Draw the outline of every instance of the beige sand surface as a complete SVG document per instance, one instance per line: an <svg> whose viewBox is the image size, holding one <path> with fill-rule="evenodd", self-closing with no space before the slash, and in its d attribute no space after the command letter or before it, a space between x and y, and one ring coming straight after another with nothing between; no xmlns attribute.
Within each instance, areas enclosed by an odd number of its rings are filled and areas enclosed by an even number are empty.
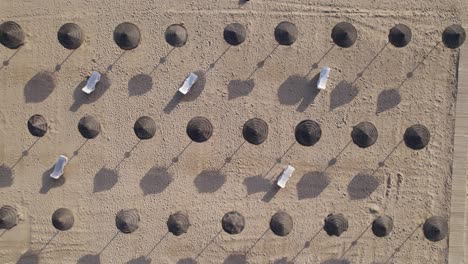
<svg viewBox="0 0 468 264"><path fill-rule="evenodd" d="M432 214L448 217L450 200L456 85L457 52L437 44L444 28L453 23L467 24L467 3L463 0L447 1L345 1L252 1L242 6L232 0L208 1L14 1L2 0L0 4L0 21L15 20L27 32L27 43L0 71L2 87L0 114L0 161L2 174L12 171L13 182L3 181L0 190L1 203L16 206L23 219L20 224L0 236L0 263L21 263L97 263L95 255L100 252L101 263L191 263L188 259L197 257L198 263L408 263L444 263L448 256L448 239L433 243L425 239L419 225ZM273 36L274 27L283 20L294 21L300 32L297 42L291 47L278 47L253 76L254 88L242 83L276 46ZM112 40L113 28L126 20L140 26L142 41L138 48L123 54ZM177 104L172 99L177 88L190 71L204 70L217 59L215 67L206 74L204 89ZM62 48L56 39L56 30L67 21L79 24L87 34L85 44L73 53ZM294 143L294 127L304 119L316 119L322 126L322 138L316 146L307 148ZM359 41L350 49L331 48L330 31L340 20L354 23L359 32ZM159 125L155 138L140 143L118 167L118 178L110 172L138 142L131 127L142 114L153 117ZM244 144L241 132L243 123L253 117L263 118L270 126L268 141L259 146ZM184 129L188 121L198 115L209 117L215 129L212 139L202 144L190 143ZM430 129L432 137L428 148L415 152L399 143L406 128L419 122ZM112 64L112 70L106 74L111 86L89 101L84 101L79 88L91 70L105 71ZM351 127L362 121L372 121L379 130L378 142L367 150L349 143ZM171 49L164 41L163 34L167 26L183 22L189 33L187 46L172 51L164 63L153 69ZM141 218L140 228L134 234L116 234L114 215L122 208L137 208ZM285 210L294 218L294 230L285 238L276 237L268 229L269 218L278 210ZM386 46L388 30L396 23L405 23L413 29L413 42L404 49ZM324 217L333 212L341 212L349 218L349 230L340 237L328 237L322 229ZM249 35L244 44L228 49L221 35L224 26L232 22L245 23ZM219 234L222 215L236 209L246 217L246 227L240 235ZM180 237L167 235L166 221L170 214L180 210L187 212L192 223L188 233ZM66 168L66 183L49 190L48 172L60 154L71 156L78 151ZM90 113L102 122L102 134L94 140L85 141L76 130L79 118ZM328 89L311 98L309 81L320 71L310 67L316 63L333 68ZM56 234L50 219L53 212L60 207L70 208L75 214L75 226L69 231ZM377 239L368 228L378 212L394 217L395 231L387 238ZM26 122L32 114L43 114L51 125L46 136L37 141L27 131ZM270 199L272 179L289 163L297 169L288 186ZM61 70L51 74L56 87L46 96L34 89L43 72L54 72L57 64L62 64ZM383 90L397 88L400 84L401 103L379 95ZM6 60L15 53L0 46L0 60ZM366 197L353 186L377 187ZM340 153L336 163L321 176L329 161ZM232 162L223 166L225 159L233 154ZM171 159L179 155L179 162L171 165ZM417 66L413 78L405 78ZM364 69L363 77L350 85ZM21 157L26 148L29 154ZM386 164L377 170L383 160ZM361 177L362 173L374 176Z"/></svg>

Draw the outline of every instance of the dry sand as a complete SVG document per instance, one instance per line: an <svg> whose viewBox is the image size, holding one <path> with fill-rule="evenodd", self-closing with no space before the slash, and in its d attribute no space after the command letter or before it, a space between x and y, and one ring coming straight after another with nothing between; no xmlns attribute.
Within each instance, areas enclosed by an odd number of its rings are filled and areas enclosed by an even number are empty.
<svg viewBox="0 0 468 264"><path fill-rule="evenodd" d="M420 226L431 214L448 217L451 191L457 52L436 44L446 26L455 23L467 24L467 3L463 0L378 2L361 0L343 1L252 1L240 7L237 1L123 1L0 1L0 21L14 20L27 32L27 44L17 52L0 47L1 60L7 60L14 54L8 65L1 68L2 91L0 113L0 160L2 174L12 171L12 182L2 180L0 195L2 203L17 207L23 219L17 227L0 235L0 262L41 263L95 263L98 252L102 263L191 263L188 259L197 257L199 263L349 263L445 263L448 251L448 239L435 243L424 239ZM142 41L138 49L123 53L112 41L114 27L125 20L134 23L141 29ZM294 146L294 127L304 119L314 119L322 126L322 137L314 147ZM360 32L357 43L350 49L331 48L330 31L340 21L352 22ZM57 30L66 22L78 23L87 36L83 45L73 53L61 47L56 37ZM406 128L416 123L424 124L432 133L431 142L425 150L413 151L399 143ZM379 132L378 142L367 150L349 143L351 126L363 121L373 122ZM243 123L254 116L269 123L269 137L261 146L243 144L242 129ZM194 116L206 116L212 121L214 132L210 140L201 144L191 143L185 132L186 123ZM206 74L204 87L180 102L172 97L189 72L205 70L216 61L215 67ZM137 208L141 217L140 228L133 234L116 234L114 215L122 208ZM294 219L294 230L287 237L276 237L268 228L269 219L277 210L286 210ZM277 24L285 20L295 23L299 31L298 39L291 47L276 47L273 32ZM413 31L413 41L403 49L386 46L388 30L397 23L408 24ZM321 228L326 215L340 212L348 217L349 229L339 238L327 236ZM235 209L245 215L246 225L241 234L233 236L220 232L222 215ZM240 46L228 48L222 37L223 27L233 21L247 25L248 37ZM187 233L179 237L167 235L166 220L175 211L187 212L192 224ZM183 22L189 33L187 45L174 50L164 41L164 32L169 25ZM154 139L139 142L133 132L133 123L144 114L151 117L159 124ZM56 234L51 222L52 213L61 206L71 209L75 215L75 226L69 231ZM48 172L60 154L71 156L78 150L65 169L65 184L49 189ZM113 65L96 94L86 101L79 89L92 70L105 72L109 65ZM394 217L395 231L387 238L376 238L368 226L379 212ZM77 130L78 121L88 113L101 121L102 133L96 139L85 141ZM309 82L320 70L310 68L313 63L333 68L327 90L311 96ZM34 114L43 114L51 125L47 135L37 141L27 132L26 121ZM297 169L286 188L271 196L271 180L289 163ZM55 89L41 93L34 88L43 83L47 87L52 81ZM331 159L340 154L336 163L321 174ZM401 102L388 90L398 88ZM363 186L373 191L370 195L359 189ZM111 171L120 163L118 177ZM157 63L170 52L163 65ZM364 69L363 76L350 85ZM223 165L234 152L231 163ZM61 71L54 72L57 64L61 64ZM266 57L263 67L254 71ZM412 77L405 77L417 66ZM172 158L178 156L178 162L171 164ZM130 157L122 159L132 149ZM27 148L28 155L20 157ZM383 160L386 164L377 170Z"/></svg>

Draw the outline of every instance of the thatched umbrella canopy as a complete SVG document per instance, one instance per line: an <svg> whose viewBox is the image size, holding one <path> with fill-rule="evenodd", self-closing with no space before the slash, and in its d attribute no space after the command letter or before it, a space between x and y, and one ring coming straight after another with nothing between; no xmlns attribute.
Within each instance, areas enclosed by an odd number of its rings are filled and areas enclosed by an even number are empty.
<svg viewBox="0 0 468 264"><path fill-rule="evenodd" d="M139 215L136 209L121 209L117 214L115 219L116 221L116 226L121 232L126 233L131 233L137 230L138 228L139 223L140 219Z"/></svg>
<svg viewBox="0 0 468 264"><path fill-rule="evenodd" d="M352 46L353 46L356 41L358 36L356 28L350 23L346 22L341 22L337 24L336 24L334 28L332 30L331 36L335 44L343 48L348 48Z"/></svg>
<svg viewBox="0 0 468 264"><path fill-rule="evenodd" d="M337 214L331 214L327 216L325 220L324 229L329 236L337 236L339 237L343 232L347 231L348 227L348 221L344 216L343 214L339 213Z"/></svg>
<svg viewBox="0 0 468 264"><path fill-rule="evenodd" d="M17 212L15 208L11 206L5 205L0 208L0 229L10 229L18 224L18 216Z"/></svg>
<svg viewBox="0 0 468 264"><path fill-rule="evenodd" d="M445 29L442 35L442 40L445 46L452 49L455 49L461 46L464 42L466 38L466 33L464 29L464 28L459 25L454 24L450 26Z"/></svg>
<svg viewBox="0 0 468 264"><path fill-rule="evenodd" d="M361 148L366 148L371 146L377 141L378 137L378 133L377 129L372 123L368 122L362 122L355 126L354 125L351 135L352 139L354 143L355 144Z"/></svg>
<svg viewBox="0 0 468 264"><path fill-rule="evenodd" d="M60 208L55 211L52 216L52 223L53 225L57 230L64 231L71 229L74 224L74 217L72 211L66 208Z"/></svg>
<svg viewBox="0 0 468 264"><path fill-rule="evenodd" d="M398 24L391 28L388 36L389 40L390 43L396 47L399 48L407 46L410 42L412 38L412 33L411 29L407 26L403 24Z"/></svg>
<svg viewBox="0 0 468 264"><path fill-rule="evenodd" d="M237 23L234 23L230 24L225 27L223 35L226 42L232 46L236 46L242 44L245 40L247 35L247 31L245 27L241 24Z"/></svg>
<svg viewBox="0 0 468 264"><path fill-rule="evenodd" d="M185 45L188 39L188 36L187 29L183 26L179 24L173 24L168 27L165 32L165 39L168 44L174 47L181 47Z"/></svg>
<svg viewBox="0 0 468 264"><path fill-rule="evenodd" d="M28 129L31 134L36 137L43 137L46 133L48 129L48 125L46 120L45 119L42 115L34 115L29 118L29 119L27 123Z"/></svg>
<svg viewBox="0 0 468 264"><path fill-rule="evenodd" d="M97 137L100 133L101 132L101 128L100 124L93 116L87 115L80 119L78 126L78 129L82 136L87 139L93 139Z"/></svg>
<svg viewBox="0 0 468 264"><path fill-rule="evenodd" d="M134 24L129 22L125 22L120 24L115 28L113 35L115 43L122 49L125 50L131 50L137 48L140 43L140 41L141 37L139 28Z"/></svg>
<svg viewBox="0 0 468 264"><path fill-rule="evenodd" d="M297 39L298 31L296 27L293 23L286 21L282 21L284 22L279 23L275 29L274 34L276 41L281 45L291 46Z"/></svg>
<svg viewBox="0 0 468 264"><path fill-rule="evenodd" d="M136 135L139 139L144 140L150 139L154 137L156 130L156 124L154 120L150 117L146 116L142 116L144 117L141 117L135 122L134 127L134 131Z"/></svg>
<svg viewBox="0 0 468 264"><path fill-rule="evenodd" d="M226 213L222 219L222 227L225 232L229 234L234 234L232 235L238 234L242 232L245 226L245 221L244 217L238 212L236 211L232 211L227 213Z"/></svg>
<svg viewBox="0 0 468 264"><path fill-rule="evenodd" d="M279 236L286 236L292 231L293 227L293 220L291 216L285 212L281 211L276 213L271 217L270 224L270 228L274 234L275 234Z"/></svg>
<svg viewBox="0 0 468 264"><path fill-rule="evenodd" d="M424 236L429 240L434 242L439 241L443 239L447 236L448 230L448 224L446 220L439 216L432 216L426 220L423 226L423 228Z"/></svg>
<svg viewBox="0 0 468 264"><path fill-rule="evenodd" d="M320 125L316 122L312 120L304 120L297 125L295 131L295 135L296 141L300 144L304 146L312 146L314 145L320 140L321 136L321 130Z"/></svg>
<svg viewBox="0 0 468 264"><path fill-rule="evenodd" d="M71 23L67 23L63 25L62 25L59 30L57 34L58 34L58 39L60 43L64 48L69 49L75 49L79 48L82 44L84 40L84 35L81 29L77 24Z"/></svg>
<svg viewBox="0 0 468 264"><path fill-rule="evenodd" d="M252 118L245 123L243 127L243 136L246 141L252 144L257 145L261 144L267 139L268 135L268 126L266 122L259 118Z"/></svg>
<svg viewBox="0 0 468 264"><path fill-rule="evenodd" d="M407 147L408 147L414 150L419 150L425 148L428 144L430 140L430 133L428 129L424 126L419 124L416 124L406 129L404 136L404 141Z"/></svg>
<svg viewBox="0 0 468 264"><path fill-rule="evenodd" d="M170 232L176 236L179 236L187 232L187 231L190 226L190 224L189 219L187 215L181 212L176 212L170 216L167 222L167 226L169 231Z"/></svg>
<svg viewBox="0 0 468 264"><path fill-rule="evenodd" d="M390 217L386 215L382 216L380 216L373 221L372 226L372 230L375 236L379 237L383 237L387 236L392 232L393 228L393 219Z"/></svg>
<svg viewBox="0 0 468 264"><path fill-rule="evenodd" d="M24 45L25 35L20 25L15 22L11 21L3 22L0 26L0 43L4 46L10 49L17 49L23 45Z"/></svg>
<svg viewBox="0 0 468 264"><path fill-rule="evenodd" d="M213 131L213 127L211 123L207 118L203 117L193 117L189 122L186 129L187 134L191 140L200 143L209 140L212 135Z"/></svg>

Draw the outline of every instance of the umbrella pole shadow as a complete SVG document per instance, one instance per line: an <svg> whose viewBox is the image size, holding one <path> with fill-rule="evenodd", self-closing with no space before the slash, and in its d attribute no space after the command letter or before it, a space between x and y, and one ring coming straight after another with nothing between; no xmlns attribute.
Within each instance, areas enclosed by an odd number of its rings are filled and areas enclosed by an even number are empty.
<svg viewBox="0 0 468 264"><path fill-rule="evenodd" d="M149 259L148 258L152 253L163 241L165 239L169 233L169 231L167 231L162 237L155 245L145 257L145 259Z"/></svg>
<svg viewBox="0 0 468 264"><path fill-rule="evenodd" d="M276 159L276 161L264 175L267 177L277 164L281 163L283 158L286 156L286 155L292 148L296 143L296 141L294 141L283 154L283 155ZM272 180L274 179L274 176L268 179Z"/></svg>
<svg viewBox="0 0 468 264"><path fill-rule="evenodd" d="M38 251L37 255L40 255L43 251L50 243L54 238L58 235L59 231L56 231L54 234L42 248Z"/></svg>
<svg viewBox="0 0 468 264"><path fill-rule="evenodd" d="M13 170L25 156L29 155L29 152L36 144L41 138L39 136L38 138L34 140L32 144L25 150L22 153L19 159L12 165L11 170Z"/></svg>
<svg viewBox="0 0 468 264"><path fill-rule="evenodd" d="M345 146L345 147L341 149L339 153L333 158L330 160L325 168L322 172L322 174L326 172L329 167L330 169L330 167L335 165L337 162L339 157L344 151L352 142L352 140L350 140Z"/></svg>
<svg viewBox="0 0 468 264"><path fill-rule="evenodd" d="M7 232L7 229L5 229L2 233L1 231L0 238Z"/></svg>
<svg viewBox="0 0 468 264"><path fill-rule="evenodd" d="M126 52L126 50L124 50L116 59L116 60L109 65L104 73L105 74L109 73L121 58L123 57Z"/></svg>
<svg viewBox="0 0 468 264"><path fill-rule="evenodd" d="M394 257L401 249L414 234L422 225L423 224L419 224L409 235L395 250L389 258L383 263L385 264L389 263Z"/></svg>
<svg viewBox="0 0 468 264"><path fill-rule="evenodd" d="M73 55L76 50L77 49L73 49L64 59L63 61L55 66L55 72L59 72L61 69L64 63Z"/></svg>
<svg viewBox="0 0 468 264"><path fill-rule="evenodd" d="M219 61L227 52L232 46L230 44L222 53L213 63L209 64L208 69L207 68L204 72L204 75L207 75L210 70L214 68Z"/></svg>
<svg viewBox="0 0 468 264"><path fill-rule="evenodd" d="M311 244L317 236L318 236L322 229L319 229L318 232L315 233L310 240L306 241L304 245L300 251L292 258L291 263L295 263L295 261L300 254L307 248L309 248Z"/></svg>
<svg viewBox="0 0 468 264"><path fill-rule="evenodd" d="M176 157L172 158L171 163L166 167L166 171L167 170L173 166L174 164L178 163L180 158L185 152L193 142L194 141L190 141Z"/></svg>
<svg viewBox="0 0 468 264"><path fill-rule="evenodd" d="M378 167L373 171L371 175L374 176L377 171L382 167L385 166L385 163L391 156L401 144L403 141L403 139L398 142L398 143L391 151L382 161L378 163Z"/></svg>
<svg viewBox="0 0 468 264"><path fill-rule="evenodd" d="M267 228L265 232L263 232L261 236L257 239L256 240L249 248L246 252L245 255L248 255L252 250L258 243L268 232L271 229Z"/></svg>
<svg viewBox="0 0 468 264"><path fill-rule="evenodd" d="M204 247L194 259L196 261L202 254L214 241L220 234L223 231L221 230L219 231L218 231L216 235L209 241L207 245L204 246Z"/></svg>
<svg viewBox="0 0 468 264"><path fill-rule="evenodd" d="M124 160L130 158L132 153L133 153L134 149L135 150L142 140L140 139L129 151L124 153L124 156L118 163L114 168L113 170L117 170L121 168L120 167Z"/></svg>
<svg viewBox="0 0 468 264"><path fill-rule="evenodd" d="M160 58L159 62L152 70L149 74L150 75L151 75L163 64L165 64L169 56L175 49L175 47L171 48L173 49L170 49L168 53L166 53L166 55Z"/></svg>
<svg viewBox="0 0 468 264"><path fill-rule="evenodd" d="M316 63L312 64L311 68L308 73L303 77L307 78L313 71L313 70L317 69L322 60L325 59L326 56L333 50L336 45L337 44L333 44Z"/></svg>
<svg viewBox="0 0 468 264"><path fill-rule="evenodd" d="M379 56L386 48L389 44L389 42L386 42L386 43L383 47L371 60L364 68L363 70L356 75L356 77L351 84L352 85L354 85L357 81L358 80L363 76L366 71L374 62Z"/></svg>
<svg viewBox="0 0 468 264"><path fill-rule="evenodd" d="M81 149L85 146L89 139L86 139L73 153L69 161L70 162L76 157L78 156Z"/></svg>
<svg viewBox="0 0 468 264"><path fill-rule="evenodd" d="M359 239L361 239L363 235L367 232L372 225L372 224L373 223L369 224L363 232L353 241L352 242L350 246L346 249L340 257L339 259L342 259L347 253L348 252L355 246L358 244Z"/></svg>
<svg viewBox="0 0 468 264"><path fill-rule="evenodd" d="M9 66L10 62L18 53L22 48L24 46L22 46L18 48L7 60L3 61L3 63L1 67L0 66L0 70L1 70L5 67Z"/></svg>
<svg viewBox="0 0 468 264"><path fill-rule="evenodd" d="M223 164L219 170L220 172L227 164L232 162L232 158L238 153L241 148L246 142L245 139L230 156L226 157L226 158Z"/></svg>
<svg viewBox="0 0 468 264"><path fill-rule="evenodd" d="M97 256L101 255L104 251L112 242L118 235L120 232L121 231L117 231L117 232L111 239L103 248L97 255L99 255Z"/></svg>
<svg viewBox="0 0 468 264"><path fill-rule="evenodd" d="M246 81L251 79L255 74L258 70L264 67L266 62L276 50L280 45L278 43L268 54L262 61L258 62L256 67L255 68L249 75L246 79Z"/></svg>

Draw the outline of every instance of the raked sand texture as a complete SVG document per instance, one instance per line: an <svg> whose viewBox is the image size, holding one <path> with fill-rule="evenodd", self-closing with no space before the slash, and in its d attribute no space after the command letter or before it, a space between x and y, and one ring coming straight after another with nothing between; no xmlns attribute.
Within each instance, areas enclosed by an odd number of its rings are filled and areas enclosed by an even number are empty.
<svg viewBox="0 0 468 264"><path fill-rule="evenodd" d="M17 52L0 46L0 60L9 62L1 67L0 136L1 204L16 206L21 220L15 228L0 234L0 263L106 263L203 263L444 263L448 256L448 238L433 243L424 238L421 225L432 214L449 219L455 114L457 50L446 49L440 42L443 29L455 22L467 26L467 2L463 0L418 1L270 1L252 0L241 6L236 0L190 1L8 1L0 2L0 20L18 22L26 33L26 44ZM142 30L139 48L123 53L113 41L113 29L126 20L135 24ZM78 24L86 35L82 46L74 52L64 49L57 40L57 30L69 21ZM427 148L414 152L401 142L406 127L419 123L425 125L432 134ZM350 143L352 126L365 121L372 122L378 130L378 142L364 150ZM295 142L294 127L307 118L320 123L322 134L317 144L308 148ZM342 21L353 23L358 31L358 41L346 50L332 45L330 33L334 25ZM269 137L260 145L247 144L241 135L244 123L255 116L268 123ZM212 137L204 143L191 142L186 133L186 124L195 116L207 117L213 125ZM136 208L141 219L137 230L130 234L117 233L115 214L126 208ZM412 29L413 37L409 46L399 49L386 44L389 28L402 22ZM281 21L292 21L298 28L297 42L290 46L277 46L273 30ZM278 237L269 230L270 216L283 209L293 218L294 226L288 236ZM348 218L349 228L339 237L329 237L322 228L326 215L340 212ZM173 23L183 23L188 32L187 45L173 50L164 40L165 29ZM223 28L234 21L245 25L248 36L243 44L231 47L223 40ZM158 128L153 138L139 142L133 131L134 122L143 115L155 119ZM224 214L236 210L245 217L245 227L239 235L222 233L221 220ZM176 237L167 231L167 218L178 211L188 214L191 225L186 234ZM78 133L78 122L85 115L93 115L101 123L101 135L87 141ZM68 208L74 213L74 225L70 230L57 233L50 220L57 208ZM387 238L376 238L369 227L378 214L390 215L394 221L393 233ZM29 134L26 121L34 114L44 115L49 124L47 134L38 140ZM59 154L71 159L65 169L65 180L50 186L49 173ZM195 89L182 99L174 94L190 72L204 73ZM87 99L80 90L93 69L104 74L96 91ZM297 169L285 188L275 193L273 181L289 163ZM323 66L331 67L331 78L325 91L315 92L312 83Z"/></svg>

